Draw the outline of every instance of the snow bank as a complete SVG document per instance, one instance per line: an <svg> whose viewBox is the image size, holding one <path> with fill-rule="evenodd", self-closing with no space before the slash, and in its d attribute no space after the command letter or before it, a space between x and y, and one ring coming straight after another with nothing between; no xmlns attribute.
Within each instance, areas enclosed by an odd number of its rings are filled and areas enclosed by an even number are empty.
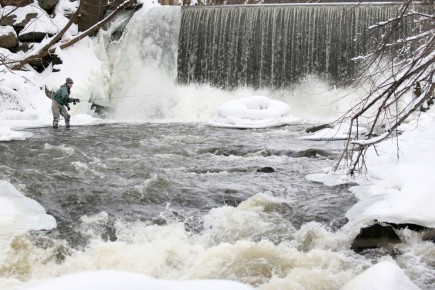
<svg viewBox="0 0 435 290"><path fill-rule="evenodd" d="M396 263L392 261L383 261L367 269L347 283L340 290L416 290L420 289L406 276L402 269L400 269Z"/></svg>
<svg viewBox="0 0 435 290"><path fill-rule="evenodd" d="M0 127L0 141L22 140L24 140L32 136L33 134L28 132L14 131L7 127L1 126Z"/></svg>
<svg viewBox="0 0 435 290"><path fill-rule="evenodd" d="M331 172L329 168L320 173L306 175L307 180L321 182L328 186L333 186L341 184L355 183L360 184L349 189L360 200L347 212L346 216L351 222L362 223L369 221L378 220L382 222L399 223L410 223L428 227L435 227L435 181L434 177L435 151L435 110L423 114L417 113L411 121L401 127L402 130L411 130L405 132L397 138L392 138L382 142L376 146L376 151L372 148L366 154L367 176L348 177L343 173Z"/></svg>
<svg viewBox="0 0 435 290"><path fill-rule="evenodd" d="M300 137L299 139L318 141L329 140L346 140L348 137L349 132L350 124L343 123L337 125L333 128L326 128L318 131L306 136ZM366 128L361 127L357 128L358 127L354 126L352 128L352 134L362 134L367 132Z"/></svg>
<svg viewBox="0 0 435 290"><path fill-rule="evenodd" d="M217 110L216 116L212 119L208 121L209 125L217 127L236 128L262 128L285 125L297 120L297 118L290 116L290 107L285 103L280 101L272 100L264 96L253 96L245 98L229 101L220 105Z"/></svg>
<svg viewBox="0 0 435 290"><path fill-rule="evenodd" d="M21 193L12 185L8 182L0 180L0 227L2 231L0 235L0 261L2 261L12 239L16 236L24 233L30 230L34 230L51 229L56 227L56 222L53 216L47 215L45 210L39 203L32 199L26 197Z"/></svg>
<svg viewBox="0 0 435 290"><path fill-rule="evenodd" d="M351 208L346 216L351 220L376 220L395 223L412 223L429 227L435 227L435 181L434 177L435 151L435 128L434 109L431 114L425 114L412 122L416 126L406 125L417 129L403 133L398 140L392 139L383 142L376 148L377 152L372 150L367 154L368 182L360 182L361 186L350 189L361 201Z"/></svg>
<svg viewBox="0 0 435 290"><path fill-rule="evenodd" d="M48 282L29 288L27 290L56 290L60 289L67 290L74 290L78 289L85 290L117 290L121 289L138 290L152 290L156 289L163 290L219 290L223 289L230 290L253 290L253 288L247 285L232 281L216 280L177 281L160 280L152 278L136 273L121 271L106 271L96 271L84 272L60 277Z"/></svg>

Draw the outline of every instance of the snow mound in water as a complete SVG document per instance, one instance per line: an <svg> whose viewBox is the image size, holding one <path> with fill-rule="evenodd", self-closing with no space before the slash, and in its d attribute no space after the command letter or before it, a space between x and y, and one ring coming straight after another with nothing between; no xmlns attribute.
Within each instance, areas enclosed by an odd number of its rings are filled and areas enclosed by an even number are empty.
<svg viewBox="0 0 435 290"><path fill-rule="evenodd" d="M216 116L207 122L210 126L230 128L263 128L286 125L297 120L298 119L290 115L290 107L285 103L280 101L272 100L264 96L254 96L230 101L219 105Z"/></svg>

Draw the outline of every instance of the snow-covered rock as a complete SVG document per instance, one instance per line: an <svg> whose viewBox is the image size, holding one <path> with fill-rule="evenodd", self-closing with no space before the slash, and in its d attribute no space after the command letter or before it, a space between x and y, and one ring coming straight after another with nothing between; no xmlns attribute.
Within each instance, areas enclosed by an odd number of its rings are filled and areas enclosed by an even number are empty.
<svg viewBox="0 0 435 290"><path fill-rule="evenodd" d="M264 128L285 125L297 120L297 118L290 116L290 107L285 103L280 101L272 100L264 96L253 96L250 97L239 99L229 101L220 105L217 110L216 116L212 119L208 121L209 125L217 127L238 128Z"/></svg>

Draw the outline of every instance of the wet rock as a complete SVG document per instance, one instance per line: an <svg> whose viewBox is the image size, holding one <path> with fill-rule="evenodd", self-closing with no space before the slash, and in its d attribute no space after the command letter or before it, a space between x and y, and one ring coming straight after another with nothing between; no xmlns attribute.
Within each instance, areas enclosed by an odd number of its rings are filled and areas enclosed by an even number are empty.
<svg viewBox="0 0 435 290"><path fill-rule="evenodd" d="M434 243L435 243L435 229L433 228L431 228L427 230L421 232L421 237L423 241L430 241Z"/></svg>
<svg viewBox="0 0 435 290"><path fill-rule="evenodd" d="M277 170L272 167L262 167L260 168L259 168L255 171L257 172L266 173L270 173L277 172L275 171Z"/></svg>
<svg viewBox="0 0 435 290"><path fill-rule="evenodd" d="M327 151L320 149L311 148L309 149L296 152L295 152L290 156L295 157L303 157L314 158L322 156L325 157L332 157L335 155Z"/></svg>
<svg viewBox="0 0 435 290"><path fill-rule="evenodd" d="M306 133L311 133L319 131L326 128L331 128L331 129L334 127L329 124L325 124L321 125L310 127L305 130Z"/></svg>
<svg viewBox="0 0 435 290"><path fill-rule="evenodd" d="M99 104L92 103L91 108L92 111L93 109L95 113L102 117L104 117L108 115L110 110L110 107L98 105Z"/></svg>
<svg viewBox="0 0 435 290"><path fill-rule="evenodd" d="M416 224L406 223L397 224L393 223L387 223L385 224L391 225L394 229L398 230L407 229L418 232L422 232L429 229L429 228L419 225Z"/></svg>
<svg viewBox="0 0 435 290"><path fill-rule="evenodd" d="M116 230L113 226L109 225L104 225L100 234L101 239L104 241L112 241L112 242L117 240Z"/></svg>
<svg viewBox="0 0 435 290"><path fill-rule="evenodd" d="M401 243L402 242L392 225L375 223L377 224L361 229L360 232L354 240L350 248L358 252L367 249L383 247L387 247L393 244Z"/></svg>

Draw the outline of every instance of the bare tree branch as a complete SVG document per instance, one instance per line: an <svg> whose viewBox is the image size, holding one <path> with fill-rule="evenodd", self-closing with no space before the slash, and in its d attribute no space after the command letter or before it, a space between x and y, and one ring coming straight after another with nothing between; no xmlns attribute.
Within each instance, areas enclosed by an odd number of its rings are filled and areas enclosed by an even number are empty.
<svg viewBox="0 0 435 290"><path fill-rule="evenodd" d="M411 0L405 0L399 11L397 16L367 28L371 32L381 29L383 30L379 45L369 54L355 58L356 61L366 61L366 68L367 75L359 79L360 83L368 84L370 88L365 97L349 110L340 119L340 123L350 119L350 127L348 133L348 137L345 147L335 168L336 171L342 162L347 161L348 174L352 175L357 172L365 169L365 156L368 149L374 146L397 132L399 127L415 112L422 109L425 104L433 101L435 89L434 79L435 63L435 19L432 6L426 7L430 13L411 10ZM413 19L416 29L413 34L400 38L394 36L404 19ZM365 120L368 124L368 131L364 139L360 139L357 128L356 134L352 131L352 126L360 127L360 120ZM418 83L419 90L418 94L415 88ZM409 98L413 93L415 98ZM383 129L384 133L377 133ZM397 48L396 52L392 48Z"/></svg>

